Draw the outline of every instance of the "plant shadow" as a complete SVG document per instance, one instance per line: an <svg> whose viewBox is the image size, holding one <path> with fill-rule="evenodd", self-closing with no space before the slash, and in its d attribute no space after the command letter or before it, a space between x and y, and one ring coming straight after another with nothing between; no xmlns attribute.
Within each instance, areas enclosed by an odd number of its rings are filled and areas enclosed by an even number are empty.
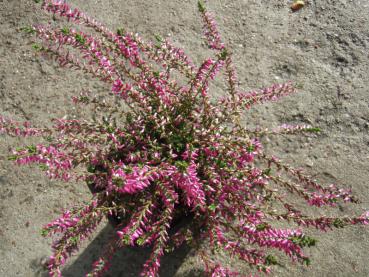
<svg viewBox="0 0 369 277"><path fill-rule="evenodd" d="M119 277L140 276L143 265L150 255L150 248L127 247L120 250L116 253L111 262L110 270L103 276L110 277ZM104 247L114 233L113 227L108 223L99 234L69 267L65 268L62 272L62 276L67 277L85 276L92 268L92 263L96 261L101 254ZM160 272L160 277L170 277L175 276L179 268L190 253L190 248L184 245L172 253L166 255L162 258ZM180 276L192 277L197 276L203 276L203 272L196 269L191 269ZM48 276L46 273L44 276Z"/></svg>

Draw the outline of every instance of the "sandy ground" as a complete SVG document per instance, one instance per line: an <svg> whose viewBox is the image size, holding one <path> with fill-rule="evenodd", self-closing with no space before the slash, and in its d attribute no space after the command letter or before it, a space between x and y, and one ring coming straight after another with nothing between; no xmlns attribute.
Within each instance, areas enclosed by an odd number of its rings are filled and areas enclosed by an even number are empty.
<svg viewBox="0 0 369 277"><path fill-rule="evenodd" d="M275 126L285 122L290 123L310 124L322 128L323 132L315 138L282 137L268 144L267 149L292 164L305 167L308 172L324 183L336 182L352 189L363 202L357 206L343 206L337 214L361 214L369 205L369 151L369 74L368 52L369 46L369 0L308 0L308 5L297 13L291 13L289 6L292 1L268 0L211 0L208 7L214 11L224 38L233 49L241 84L246 89L255 89L277 82L293 80L299 89L299 94L284 99L277 103L259 106L248 113L244 123L250 125ZM79 72L60 69L53 63L36 56L30 46L30 38L18 31L20 27L40 23L47 23L50 17L41 11L33 0L0 0L0 114L19 120L29 120L34 123L49 124L50 118L80 116L85 111L76 110L70 100L71 96L85 88L104 93L108 90L103 84L93 81ZM61 209L90 197L84 184L66 184L48 180L35 168L18 168L4 158L10 148L25 144L25 140L0 136L0 276L45 276L42 263L50 253L50 240L40 237L41 226L57 217ZM145 39L152 39L154 34L171 37L174 42L181 45L197 63L204 57L205 47L201 39L201 25L196 10L196 0L109 0L69 1L113 29L122 26L128 30L139 32ZM319 237L318 247L311 249L312 265L308 268L286 262L286 266L275 270L271 276L369 276L369 228L359 227L333 231ZM111 232L109 225L103 225L97 237L72 260L64 271L64 276L83 276ZM161 276L201 276L197 260L186 248L165 259ZM128 249L121 252L114 261L114 269L107 276L137 276L141 265L148 253L144 250ZM215 87L214 94L221 93L221 84Z"/></svg>

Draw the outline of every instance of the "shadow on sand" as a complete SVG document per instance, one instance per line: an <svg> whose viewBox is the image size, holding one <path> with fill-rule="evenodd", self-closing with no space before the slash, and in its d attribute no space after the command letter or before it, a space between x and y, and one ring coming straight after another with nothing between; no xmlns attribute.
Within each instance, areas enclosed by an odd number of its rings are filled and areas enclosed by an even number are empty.
<svg viewBox="0 0 369 277"><path fill-rule="evenodd" d="M150 254L150 248L142 248L130 247L119 250L115 255L111 262L110 271L103 276L109 277L122 277L139 276L143 265ZM86 275L91 269L92 264L102 253L103 247L114 233L113 228L108 223L98 235L70 266L66 268L61 272L64 277L81 277ZM178 249L174 252L163 257L161 264L160 277L170 277L174 276L185 259L190 253L189 247L183 246ZM190 269L185 274L181 274L181 276L188 277L198 277L203 276L203 273L197 269ZM40 276L48 276L45 272Z"/></svg>

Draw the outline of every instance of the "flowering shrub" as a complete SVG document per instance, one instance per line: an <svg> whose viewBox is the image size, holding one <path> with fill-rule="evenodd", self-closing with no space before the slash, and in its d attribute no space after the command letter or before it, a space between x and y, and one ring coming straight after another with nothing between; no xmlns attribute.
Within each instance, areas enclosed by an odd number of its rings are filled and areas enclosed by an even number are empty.
<svg viewBox="0 0 369 277"><path fill-rule="evenodd" d="M260 141L262 135L293 134L320 131L313 127L284 125L271 130L247 129L239 123L242 112L254 106L296 92L290 83L278 84L258 91L244 92L239 89L231 52L222 41L212 16L201 1L198 5L207 44L214 54L197 67L186 54L167 40L157 37L155 42L144 42L138 35L126 32L122 29L113 32L77 9L73 9L64 1L48 1L43 2L43 9L91 31L86 33L79 28L39 26L24 29L36 36L40 44L33 46L37 51L56 60L61 66L81 70L109 84L117 102L122 101L126 107L112 106L85 92L72 98L75 104L96 107L102 112L101 118L96 114L91 121L80 119L72 120L56 119L52 128L32 128L29 123L20 123L0 116L0 131L13 136L37 136L44 142L17 149L10 158L18 164L38 164L49 177L70 182L84 180L94 193L89 204L65 211L62 216L44 227L43 236L56 235L48 267L51 276L61 276L60 269L71 254L77 251L82 241L88 238L105 216L117 220L115 238L107 245L103 256L96 261L89 276L99 276L108 269L109 260L117 249L127 246L152 246L151 256L143 266L142 276L158 276L161 257L185 243L197 249L206 271L210 276L234 276L242 274L217 262L215 253L224 252L243 261L262 272L270 272L272 266L279 264L277 257L271 254L275 248L297 262L310 264L302 248L313 246L316 241L304 233L305 227L314 227L322 231L351 225L368 223L368 213L357 217L311 217L288 201L299 197L309 205L318 207L335 206L340 202L358 202L348 190L340 189L334 185L326 187L317 183L300 170L285 164L277 158L266 154ZM227 95L216 100L209 95L209 83L217 77L224 78L227 85ZM273 226L276 221L284 222L290 228L282 229ZM207 243L210 247L202 248L201 243ZM296 195L292 199L284 195Z"/></svg>

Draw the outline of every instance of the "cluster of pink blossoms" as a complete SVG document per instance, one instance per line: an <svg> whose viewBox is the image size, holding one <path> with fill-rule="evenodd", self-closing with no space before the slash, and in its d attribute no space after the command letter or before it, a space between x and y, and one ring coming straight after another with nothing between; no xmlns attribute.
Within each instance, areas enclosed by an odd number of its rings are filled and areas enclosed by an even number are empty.
<svg viewBox="0 0 369 277"><path fill-rule="evenodd" d="M37 136L45 142L16 149L11 157L18 164L38 164L49 177L71 182L84 180L93 192L92 200L88 204L65 211L61 217L45 226L43 235L55 235L53 254L49 261L50 276L62 276L61 268L69 257L77 251L82 241L89 238L103 218L115 219L116 236L107 244L103 255L94 263L88 276L100 276L109 269L109 261L117 249L128 246L152 246L151 255L143 266L142 276L158 277L162 255L186 243L196 248L209 276L243 276L247 274L222 265L214 254L220 251L240 260L261 272L270 273L272 266L280 264L274 250L290 257L292 261L309 264L309 260L302 249L315 245L315 240L305 234L306 227L314 227L322 231L357 224L368 224L368 213L355 217L313 217L306 212L311 205L319 207L334 207L340 202L357 202L349 190L341 189L334 185L326 186L320 185L300 170L283 163L274 156L269 156L262 147L262 136L284 134L292 135L320 131L304 124L300 126L284 125L271 129L248 130L239 123L242 112L263 102L272 101L295 92L291 83L277 84L257 91L245 92L239 89L231 52L222 41L212 16L207 10L203 2L199 0L199 10L203 22L206 41L213 54L196 66L182 49L175 46L168 40L157 37L155 42L146 42L137 35L118 29L115 33L64 1L46 0L43 4L44 10L74 23L75 27L34 26L26 31L35 35L40 44L35 49L55 60L60 66L81 70L109 84L114 101L123 101L126 107L114 106L87 93L74 96L73 101L76 105L93 106L93 120L55 120L52 128L32 128L29 123L22 124L0 116L0 132L15 136ZM210 81L222 77L227 86L227 95L213 100L209 87ZM290 203L291 197L299 198L306 203L306 210L298 209ZM273 226L276 221L284 221L291 228L281 229ZM92 35L80 29L93 29Z"/></svg>

